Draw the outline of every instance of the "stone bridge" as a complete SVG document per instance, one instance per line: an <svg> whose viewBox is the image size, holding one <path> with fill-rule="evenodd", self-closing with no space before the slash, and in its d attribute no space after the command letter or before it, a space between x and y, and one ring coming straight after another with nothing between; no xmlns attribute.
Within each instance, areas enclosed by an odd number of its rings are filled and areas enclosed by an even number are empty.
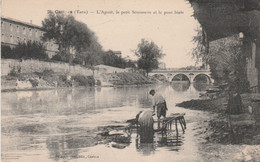
<svg viewBox="0 0 260 162"><path fill-rule="evenodd" d="M160 76L161 77L165 77L166 80L170 82L173 81L187 81L187 80L191 83L193 83L198 77L202 77L206 78L208 84L209 83L213 83L214 81L210 76L210 70L154 70L148 74L150 75L148 76L152 77L156 77Z"/></svg>

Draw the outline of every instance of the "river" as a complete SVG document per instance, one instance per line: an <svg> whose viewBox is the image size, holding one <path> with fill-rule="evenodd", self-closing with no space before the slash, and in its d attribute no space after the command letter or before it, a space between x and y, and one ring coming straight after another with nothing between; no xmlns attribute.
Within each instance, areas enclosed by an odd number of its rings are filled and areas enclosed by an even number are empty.
<svg viewBox="0 0 260 162"><path fill-rule="evenodd" d="M208 85L191 85L183 83L171 83L173 84L148 86L108 87L82 88L50 90L32 91L3 92L1 97L2 117L2 161L109 161L165 161L201 161L203 158L199 150L199 143L204 141L204 127L212 114L205 112L180 108L175 106L175 104L187 100L199 98L199 93L204 91ZM139 142L136 132L132 131L126 138L127 142L119 143L119 147L115 147L117 142L98 137L98 133L108 126L116 126L125 125L127 120L135 117L139 111L151 109L151 96L147 93L153 88L164 96L168 106L168 110L167 114L174 113L186 113L185 117L187 126L185 133L181 133L176 142L175 132L164 138L161 134L155 134L153 143L144 144Z"/></svg>

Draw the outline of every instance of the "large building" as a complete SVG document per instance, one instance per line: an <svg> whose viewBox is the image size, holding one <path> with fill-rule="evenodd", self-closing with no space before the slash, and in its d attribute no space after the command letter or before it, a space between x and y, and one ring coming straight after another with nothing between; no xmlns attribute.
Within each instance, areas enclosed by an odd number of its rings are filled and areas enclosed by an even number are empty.
<svg viewBox="0 0 260 162"><path fill-rule="evenodd" d="M1 17L1 44L3 45L7 45L11 47L15 47L18 43L18 42L22 42L35 41L42 42L41 39L44 33L44 30L39 26L29 23L23 22L9 18ZM44 44L46 48L46 53L47 53L50 58L58 52L58 45L56 44L52 41L49 41L44 43Z"/></svg>

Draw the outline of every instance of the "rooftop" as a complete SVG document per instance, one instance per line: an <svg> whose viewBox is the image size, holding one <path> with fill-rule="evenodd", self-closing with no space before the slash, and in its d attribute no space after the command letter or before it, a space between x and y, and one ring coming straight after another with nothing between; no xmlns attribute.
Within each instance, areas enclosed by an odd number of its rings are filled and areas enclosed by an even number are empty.
<svg viewBox="0 0 260 162"><path fill-rule="evenodd" d="M14 18L4 17L2 15L1 20L3 20L13 23L22 25L27 26L33 28L35 28L43 30L41 26L35 25L30 23L19 21L21 20L12 19Z"/></svg>

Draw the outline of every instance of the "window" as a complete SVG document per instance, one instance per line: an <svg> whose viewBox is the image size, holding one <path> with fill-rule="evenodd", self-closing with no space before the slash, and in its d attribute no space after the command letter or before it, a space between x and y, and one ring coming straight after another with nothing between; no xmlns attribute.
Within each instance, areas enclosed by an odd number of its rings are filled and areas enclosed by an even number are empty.
<svg viewBox="0 0 260 162"><path fill-rule="evenodd" d="M29 29L29 35L32 36L32 31L33 30Z"/></svg>
<svg viewBox="0 0 260 162"><path fill-rule="evenodd" d="M24 26L23 30L23 34L26 34L26 30Z"/></svg>
<svg viewBox="0 0 260 162"><path fill-rule="evenodd" d="M19 26L17 24L17 30L16 28L18 34L19 32Z"/></svg>
<svg viewBox="0 0 260 162"><path fill-rule="evenodd" d="M4 34L2 34L1 37L1 42L4 42L5 38L4 40Z"/></svg>
<svg viewBox="0 0 260 162"><path fill-rule="evenodd" d="M39 36L38 35L37 30L35 30L35 37Z"/></svg>
<svg viewBox="0 0 260 162"><path fill-rule="evenodd" d="M24 43L26 43L26 39L24 37Z"/></svg>
<svg viewBox="0 0 260 162"><path fill-rule="evenodd" d="M13 31L12 24L10 24L10 31Z"/></svg>
<svg viewBox="0 0 260 162"><path fill-rule="evenodd" d="M1 21L1 29L4 29L4 23L5 22Z"/></svg>
<svg viewBox="0 0 260 162"><path fill-rule="evenodd" d="M21 42L20 41L20 37L17 37L17 43Z"/></svg>
<svg viewBox="0 0 260 162"><path fill-rule="evenodd" d="M13 43L13 37L14 36L10 35L10 43Z"/></svg>

